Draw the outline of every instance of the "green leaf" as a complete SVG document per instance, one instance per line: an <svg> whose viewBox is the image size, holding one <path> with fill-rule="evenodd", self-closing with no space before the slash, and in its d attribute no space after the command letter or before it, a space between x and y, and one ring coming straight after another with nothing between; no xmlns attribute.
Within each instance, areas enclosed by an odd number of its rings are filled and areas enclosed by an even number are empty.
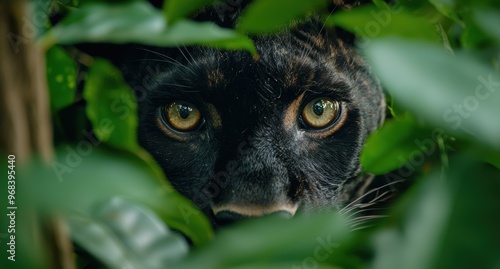
<svg viewBox="0 0 500 269"><path fill-rule="evenodd" d="M436 171L424 179L420 179L421 184L406 198L387 223L387 227L378 231L373 237L375 257L371 268L377 269L416 268L436 269L445 268L495 268L500 262L500 234L498 230L500 219L496 216L500 209L500 200L498 194L500 188L499 171L479 164L465 154L451 161L450 173L443 178L441 171Z"/></svg>
<svg viewBox="0 0 500 269"><path fill-rule="evenodd" d="M164 5L164 12L169 22L174 22L184 18L191 13L209 4L215 2L215 0L168 0Z"/></svg>
<svg viewBox="0 0 500 269"><path fill-rule="evenodd" d="M72 237L78 245L90 253L109 268L167 268L172 262L180 259L188 253L188 245L180 235L172 233L154 213L144 208L126 201L116 196L102 205L95 208L90 215L72 215L67 217Z"/></svg>
<svg viewBox="0 0 500 269"><path fill-rule="evenodd" d="M68 56L66 52L60 46L56 46L48 50L46 54L47 75L47 79L50 95L50 99L52 110L56 111L73 103L75 99L76 83L76 65L72 58Z"/></svg>
<svg viewBox="0 0 500 269"><path fill-rule="evenodd" d="M500 148L500 122L497 117L500 113L500 93L500 79L492 68L465 52L458 52L456 56L452 56L439 46L423 43L412 42L399 39L384 39L375 41L368 47L364 51L370 60L375 71L396 101L413 112L415 116L421 117L430 123L452 133L495 148Z"/></svg>
<svg viewBox="0 0 500 269"><path fill-rule="evenodd" d="M207 45L230 50L245 50L250 52L254 56L258 55L252 40L246 36L235 31L219 27L211 22L195 22L187 20L180 21L173 25L167 33L165 33L164 38L165 45L170 45L175 46L180 44L187 45L191 45L195 44L200 45Z"/></svg>
<svg viewBox="0 0 500 269"><path fill-rule="evenodd" d="M413 39L433 41L438 40L438 37L430 23L421 17L415 15L401 8L397 9L378 8L372 5L368 5L350 10L341 11L328 18L326 24L334 26L339 26L363 38L359 44L362 48L368 46L372 40L389 36L399 36L409 39Z"/></svg>
<svg viewBox="0 0 500 269"><path fill-rule="evenodd" d="M478 25L484 32L488 33L491 37L495 39L497 43L500 43L500 28L496 26L500 25L500 11L491 9L488 10L484 9L473 11L473 16Z"/></svg>
<svg viewBox="0 0 500 269"><path fill-rule="evenodd" d="M83 141L76 145L69 145L58 151L55 159L48 167L36 162L29 166L23 166L19 173L20 190L19 199L37 206L42 212L65 214L78 212L88 216L96 206L114 197L119 196L127 200L149 208L167 224L170 228L181 232L191 239L194 245L204 245L212 238L213 234L210 224L203 214L193 204L167 185L164 178L158 178L156 172L150 169L150 166L136 156L126 152L103 152L90 142Z"/></svg>
<svg viewBox="0 0 500 269"><path fill-rule="evenodd" d="M437 129L432 132L422 128L417 125L412 117L405 115L403 117L389 120L378 130L371 135L367 140L361 155L361 163L365 172L381 175L396 169L406 164L411 160L410 166L414 169L418 166L422 165L426 159L436 151L438 147L438 137L445 132Z"/></svg>
<svg viewBox="0 0 500 269"><path fill-rule="evenodd" d="M137 152L139 148L137 142L136 131L138 122L137 115L137 103L132 91L126 83L124 82L120 72L110 63L104 60L96 59L90 68L88 74L83 95L87 103L86 109L87 115L93 126L93 131L100 140L117 148Z"/></svg>
<svg viewBox="0 0 500 269"><path fill-rule="evenodd" d="M161 11L156 9L145 1L133 1L120 4L114 4L102 2L96 2L88 3L66 17L58 24L40 41L44 47L50 47L56 43L63 44L72 44L86 42L117 43L137 43L158 46L199 45L210 45L225 49L242 49L247 50L255 56L257 54L252 41L247 37L233 30L222 28L210 22L179 21L169 27Z"/></svg>
<svg viewBox="0 0 500 269"><path fill-rule="evenodd" d="M193 268L218 269L229 268L259 268L263 264L291 264L292 268L301 267L303 263L314 262L326 267L327 261L333 254L341 243L348 238L348 231L345 220L338 215L331 212L327 214L314 214L307 216L295 216L293 221L274 218L259 219L246 222L239 225L223 229L212 243L192 254L178 264L174 268L184 269Z"/></svg>
<svg viewBox="0 0 500 269"><path fill-rule="evenodd" d="M259 0L251 3L243 13L241 16L236 28L241 31L250 34L256 34L269 33L277 31L288 25L293 19L304 17L307 13L325 6L327 1L321 0L310 0L306 1L300 0L276 0L272 1L264 0Z"/></svg>
<svg viewBox="0 0 500 269"><path fill-rule="evenodd" d="M460 22L460 20L457 13L456 12L456 8L457 4L455 0L429 0L429 1L439 12L456 22Z"/></svg>
<svg viewBox="0 0 500 269"><path fill-rule="evenodd" d="M468 12L464 14L466 23L465 28L460 38L461 44L462 42L463 47L468 48L481 48L488 47L492 41L491 37L484 31L482 27L480 27L476 21L472 12Z"/></svg>

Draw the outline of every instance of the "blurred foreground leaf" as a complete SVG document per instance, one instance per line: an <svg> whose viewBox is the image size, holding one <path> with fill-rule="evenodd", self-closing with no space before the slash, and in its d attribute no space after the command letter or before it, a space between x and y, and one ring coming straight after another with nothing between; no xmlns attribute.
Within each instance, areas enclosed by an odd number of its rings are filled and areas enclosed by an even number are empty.
<svg viewBox="0 0 500 269"><path fill-rule="evenodd" d="M363 48L369 46L372 40L392 36L397 36L409 39L426 40L431 41L439 39L432 26L428 21L405 10L400 6L397 10L388 8L380 8L369 5L348 10L337 12L327 19L327 24L344 28L362 38L357 44Z"/></svg>
<svg viewBox="0 0 500 269"><path fill-rule="evenodd" d="M498 118L500 111L500 79L495 70L466 52L459 53L455 56L450 55L441 47L425 43L419 43L407 41L400 39L383 39L373 41L371 45L364 49L375 71L396 101L433 125L438 126L454 134L500 149L500 122Z"/></svg>
<svg viewBox="0 0 500 269"><path fill-rule="evenodd" d="M72 215L68 217L72 237L76 243L101 261L108 268L167 268L170 263L181 258L187 254L188 246L184 239L179 235L173 233L149 210L127 202L122 199L116 197L96 208L88 216L78 215Z"/></svg>
<svg viewBox="0 0 500 269"><path fill-rule="evenodd" d="M390 225L374 234L373 239L375 258L372 268L378 269L421 268L431 269L452 268L496 268L500 263L500 232L498 228L500 224L500 197L497 192L500 190L499 171L491 167L485 166L474 161L467 155L463 155L451 162L450 173L443 178L438 170L422 181L420 185L409 194L388 222Z"/></svg>
<svg viewBox="0 0 500 269"><path fill-rule="evenodd" d="M496 10L490 9L489 10L483 9L475 10L473 13L474 18L477 23L482 30L487 33L500 45L500 28L496 26L500 25L500 10Z"/></svg>
<svg viewBox="0 0 500 269"><path fill-rule="evenodd" d="M63 150L59 150L56 159L49 168L40 164L32 165L20 173L20 198L36 205L45 212L79 212L84 215L90 215L95 206L106 201L115 196L119 196L129 201L138 203L152 210L171 228L182 232L197 245L206 244L212 237L211 225L201 212L190 202L156 178L157 174L142 160L130 154L113 154L105 153L90 146L90 142L82 142L75 146L66 146Z"/></svg>
<svg viewBox="0 0 500 269"><path fill-rule="evenodd" d="M288 268L301 268L304 264L308 266L312 263L321 268L336 268L328 265L327 261L333 254L341 243L348 238L349 232L345 220L335 213L331 212L327 214L294 217L293 221L271 218L249 221L236 226L227 228L221 231L213 242L204 248L198 250L174 267L179 269L198 268L210 269L239 268L283 268L292 266ZM268 267L259 267L264 265Z"/></svg>

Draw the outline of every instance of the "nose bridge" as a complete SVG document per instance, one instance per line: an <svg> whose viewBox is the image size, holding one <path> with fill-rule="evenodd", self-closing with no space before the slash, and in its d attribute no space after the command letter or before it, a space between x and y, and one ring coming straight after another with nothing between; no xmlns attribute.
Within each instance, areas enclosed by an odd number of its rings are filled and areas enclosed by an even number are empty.
<svg viewBox="0 0 500 269"><path fill-rule="evenodd" d="M249 137L243 142L231 149L232 153L228 154L223 160L219 160L219 167L223 167L223 170L227 176L226 186L214 200L214 204L241 204L264 205L270 205L280 203L286 200L286 193L288 182L288 173L285 165L277 158L276 153L269 141L258 137Z"/></svg>

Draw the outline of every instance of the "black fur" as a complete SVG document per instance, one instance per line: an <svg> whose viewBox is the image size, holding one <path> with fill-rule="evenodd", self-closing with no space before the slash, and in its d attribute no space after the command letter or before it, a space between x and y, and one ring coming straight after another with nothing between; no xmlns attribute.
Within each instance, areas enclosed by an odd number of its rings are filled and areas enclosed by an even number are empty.
<svg viewBox="0 0 500 269"><path fill-rule="evenodd" d="M152 48L143 49L136 46L120 64L126 79L136 92L139 100L139 142L160 164L172 185L184 195L193 201L216 223L211 206L229 203L264 207L276 203L296 203L302 211L344 206L354 198L354 188L364 179L359 177L360 171L359 155L366 137L383 122L385 109L382 89L372 76L368 67L356 51L350 39L337 30L324 28L320 19L308 18L277 34L253 38L260 57L257 61L246 51L225 51L204 47ZM344 102L346 119L343 125L331 135L319 139L323 131L306 129L300 122L300 113L293 116L297 123L285 125L285 111L305 91L299 110L316 97L327 97ZM158 109L177 99L187 101L200 108L206 122L199 130L179 135L182 140L167 135L158 125ZM210 19L226 27L231 27L238 17L233 15L220 18L214 10L209 8L199 13L195 19L202 20ZM207 104L213 105L221 116L222 126L216 127Z"/></svg>

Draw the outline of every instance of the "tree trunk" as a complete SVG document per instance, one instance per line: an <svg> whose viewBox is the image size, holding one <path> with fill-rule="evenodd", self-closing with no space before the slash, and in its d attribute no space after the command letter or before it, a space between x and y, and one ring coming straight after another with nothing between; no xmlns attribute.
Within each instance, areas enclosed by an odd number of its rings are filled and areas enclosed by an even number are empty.
<svg viewBox="0 0 500 269"><path fill-rule="evenodd" d="M35 154L48 163L52 160L53 154L52 127L50 113L49 97L46 80L45 61L44 54L35 44L35 28L30 20L35 18L34 14L27 13L28 1L18 1L0 0L0 131L0 155L16 155L16 165L27 162L29 158ZM32 230L28 232L31 242L30 248L39 248L45 251L52 263L51 268L74 268L74 264L71 243L62 221L54 217L40 226L41 220L36 214L20 213L29 217L17 221L25 221L31 224ZM3 165L7 166L6 160Z"/></svg>

